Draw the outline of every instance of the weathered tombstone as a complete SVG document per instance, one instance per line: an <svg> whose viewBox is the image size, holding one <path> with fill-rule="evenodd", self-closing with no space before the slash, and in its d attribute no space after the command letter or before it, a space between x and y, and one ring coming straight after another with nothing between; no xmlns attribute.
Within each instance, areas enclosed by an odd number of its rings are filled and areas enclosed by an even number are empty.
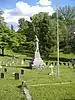
<svg viewBox="0 0 75 100"><path fill-rule="evenodd" d="M62 63L65 65L66 65L66 63Z"/></svg>
<svg viewBox="0 0 75 100"><path fill-rule="evenodd" d="M24 65L24 60L21 60L21 65Z"/></svg>
<svg viewBox="0 0 75 100"><path fill-rule="evenodd" d="M21 74L24 74L24 70L21 70Z"/></svg>
<svg viewBox="0 0 75 100"><path fill-rule="evenodd" d="M4 73L1 73L1 78L4 78Z"/></svg>
<svg viewBox="0 0 75 100"><path fill-rule="evenodd" d="M7 72L7 68L4 68L4 72Z"/></svg>
<svg viewBox="0 0 75 100"><path fill-rule="evenodd" d="M22 87L27 87L26 82L27 81L22 81Z"/></svg>
<svg viewBox="0 0 75 100"><path fill-rule="evenodd" d="M70 65L68 61L67 65L69 66Z"/></svg>
<svg viewBox="0 0 75 100"><path fill-rule="evenodd" d="M72 63L73 69L75 69L74 63Z"/></svg>
<svg viewBox="0 0 75 100"><path fill-rule="evenodd" d="M25 61L25 57L23 60Z"/></svg>
<svg viewBox="0 0 75 100"><path fill-rule="evenodd" d="M48 62L46 62L46 64L47 66Z"/></svg>
<svg viewBox="0 0 75 100"><path fill-rule="evenodd" d="M19 80L19 73L15 73L15 80Z"/></svg>
<svg viewBox="0 0 75 100"><path fill-rule="evenodd" d="M53 65L53 62L50 63Z"/></svg>
<svg viewBox="0 0 75 100"><path fill-rule="evenodd" d="M13 66L15 63L13 60L12 62Z"/></svg>
<svg viewBox="0 0 75 100"><path fill-rule="evenodd" d="M15 59L15 55L12 55L12 59Z"/></svg>
<svg viewBox="0 0 75 100"><path fill-rule="evenodd" d="M59 62L60 65L63 63Z"/></svg>

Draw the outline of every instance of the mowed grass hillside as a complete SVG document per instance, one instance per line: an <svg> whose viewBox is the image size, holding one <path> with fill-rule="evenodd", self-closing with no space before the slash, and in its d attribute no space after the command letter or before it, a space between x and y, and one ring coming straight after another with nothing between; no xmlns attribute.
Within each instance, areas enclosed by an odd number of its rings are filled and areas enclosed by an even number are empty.
<svg viewBox="0 0 75 100"><path fill-rule="evenodd" d="M3 72L5 77L3 78L5 79L0 78L0 100L27 100L26 96L23 91L21 87L20 89L19 87L22 83L22 81L26 81L26 84L32 97L32 100L70 100L68 99L73 100L75 100L75 70L72 65L71 62L69 66L67 64L65 65L62 63L60 66L60 78L57 77L57 65L54 65L54 75L49 75L51 71L48 64L44 69L27 69L27 67L31 58L32 57L28 57L25 55L23 55L15 53L15 57L13 60L13 56L8 56L9 55L14 55L14 53L9 51L9 54L8 51L6 52L7 56L1 56L0 59L2 65L2 69L1 67L0 72ZM15 80L14 74L12 73L19 73L19 80ZM23 58L27 58L27 61L26 59L23 67L21 64L20 65L22 59L25 59ZM11 62L15 61L13 62L15 63L10 66L10 64L6 61ZM22 76L21 71L22 70L24 70L24 74ZM4 68L7 68L7 72L4 72ZM7 67L6 64L6 62L7 63ZM19 63L16 63L17 62Z"/></svg>
<svg viewBox="0 0 75 100"><path fill-rule="evenodd" d="M22 81L26 81L26 84L29 90L31 95L32 95L33 100L57 100L72 99L70 100L75 99L75 69L72 68L72 65L69 69L68 66L60 66L60 78L57 78L57 68L55 65L54 72L55 74L52 76L49 75L50 71L50 69L51 68L47 67L46 68L42 70L34 69L33 70L29 69L21 68L17 68L7 67L7 72L4 72L4 67L1 69L0 69L2 73L3 71L5 75L5 78L3 79L0 78L0 100L27 100L26 97L26 95L24 95L23 90L17 86L21 85ZM13 73L16 73L14 72L18 72L20 76L20 79L19 80L15 80ZM58 84L54 85L54 83L62 83L63 81L63 83L68 82L72 82L69 84ZM21 75L21 69L25 70L24 71L24 75ZM38 85L41 84L41 86ZM37 85L39 86L36 86Z"/></svg>

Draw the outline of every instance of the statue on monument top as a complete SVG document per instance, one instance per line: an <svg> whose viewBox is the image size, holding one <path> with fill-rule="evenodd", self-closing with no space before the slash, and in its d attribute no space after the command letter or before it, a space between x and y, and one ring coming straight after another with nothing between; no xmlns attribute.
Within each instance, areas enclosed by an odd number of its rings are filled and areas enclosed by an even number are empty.
<svg viewBox="0 0 75 100"><path fill-rule="evenodd" d="M39 39L38 40L37 35L35 35L35 43L36 41L35 45L36 51L37 53L39 50L39 43L38 45Z"/></svg>

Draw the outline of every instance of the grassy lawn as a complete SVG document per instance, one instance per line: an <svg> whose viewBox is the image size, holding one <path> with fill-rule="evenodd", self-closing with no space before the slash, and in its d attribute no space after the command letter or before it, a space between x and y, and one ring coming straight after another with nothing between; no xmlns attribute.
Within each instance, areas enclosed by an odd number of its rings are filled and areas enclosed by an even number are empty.
<svg viewBox="0 0 75 100"><path fill-rule="evenodd" d="M62 65L61 67L60 65L60 78L57 78L57 68L55 65L54 71L55 75L52 76L48 75L50 72L50 68L48 67L42 70L33 69L33 70L22 68L7 67L8 72L4 72L4 66L1 70L0 68L0 71L5 73L5 78L3 79L0 78L0 100L26 100L26 96L23 93L22 89L18 88L19 85L21 85L21 83L23 80L27 82L26 83L30 92L32 96L33 100L59 100L72 99L70 100L75 99L75 69L71 68L73 67L68 68L68 66L66 66ZM61 84L57 85L41 86L32 86L30 85L41 84L49 84L56 83L60 83L62 82L72 82L72 84ZM17 72L20 73L21 69L23 69L25 73L23 74L25 75L20 75L20 79L19 80L15 80L14 77L13 72Z"/></svg>
<svg viewBox="0 0 75 100"><path fill-rule="evenodd" d="M7 71L9 72L4 72L4 70L4 68L0 69L0 70L2 73L3 71L5 76L5 78L3 79L0 78L0 100L26 100L26 96L24 95L22 90L19 88L18 89L19 84L20 86L22 81L21 79L19 80L15 80L13 73L14 72L20 72L20 69L14 68L7 68Z"/></svg>
<svg viewBox="0 0 75 100"><path fill-rule="evenodd" d="M2 73L3 71L5 76L5 78L4 79L0 78L0 100L27 100L25 94L24 94L22 89L17 87L20 85L21 85L22 81L26 81L27 86L29 90L33 100L70 100L68 99L73 100L75 100L75 69L73 69L73 67L71 63L70 63L69 67L68 65L63 65L65 64L60 65L60 78L57 78L57 66L54 66L54 75L50 76L49 74L51 71L49 67L50 66L45 66L47 67L42 70L36 69L29 69L23 68L27 66L28 66L29 62L29 60L25 60L25 66L21 66L21 60L24 58L26 58L26 56L19 54L16 53L15 56L17 56L13 59L12 56L6 56L2 57L1 55L0 60L1 61L2 61L3 68L1 70L0 68L0 73L1 71ZM19 73L20 77L20 79L19 80L15 80L13 73L16 73L17 72ZM57 83L61 83L63 82L71 82L71 84L63 84L51 85L52 84ZM35 85L38 84L49 84L49 85L41 86L33 86L31 85ZM15 65L11 64L13 65L9 66L9 63L8 63L6 62L13 62L12 61L16 62L15 63ZM21 75L20 72L21 74L21 69L25 70L24 71L24 75ZM12 54L14 53L9 51L9 55L14 55ZM5 67L7 68L7 72L5 72L4 71L4 70ZM7 65L7 66L4 65L6 65L6 63L7 63ZM31 57L27 58L30 59L30 58ZM6 54L8 55L7 52Z"/></svg>
<svg viewBox="0 0 75 100"><path fill-rule="evenodd" d="M20 84L18 84L19 82L20 81L15 82L17 81L6 79L0 79L0 100L26 100L26 96L24 95L22 90L16 87Z"/></svg>
<svg viewBox="0 0 75 100"><path fill-rule="evenodd" d="M32 95L33 99L34 100L75 100L75 84L71 84L73 85L58 85L46 86L32 87L30 87L30 91Z"/></svg>

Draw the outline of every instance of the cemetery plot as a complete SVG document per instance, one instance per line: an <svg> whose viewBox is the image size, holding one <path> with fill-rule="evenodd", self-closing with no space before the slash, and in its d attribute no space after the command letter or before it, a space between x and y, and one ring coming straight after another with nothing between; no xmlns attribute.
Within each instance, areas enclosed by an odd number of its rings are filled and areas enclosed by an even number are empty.
<svg viewBox="0 0 75 100"><path fill-rule="evenodd" d="M50 98L54 99L54 97L57 97L58 100L61 99L65 98L66 100L66 98L71 99L75 98L75 91L74 93L75 87L75 72L71 64L69 65L72 67L68 67L67 63L66 65L62 64L62 67L60 64L60 79L57 78L57 65L56 67L54 63L53 72L56 74L50 75L48 74L51 73L49 66L48 66L42 70L34 69L36 70L21 68L16 68L9 66L11 67L5 67L3 66L0 70L3 74L4 72L4 78L0 78L0 85L1 83L0 89L0 93L1 93L2 93L2 96L0 95L2 98L6 97L6 99L7 100L9 100L11 97L11 95L13 95L11 100L13 100L14 97L14 100L20 100L22 99L20 98L24 98L24 100L26 100L26 98L24 94L23 96L23 91L19 89L22 89L17 87L22 84L22 81L26 81L27 86L30 93L33 99L34 100L38 100L43 99L43 97L46 99L50 100ZM71 84L65 84L65 85L63 84L48 86L47 85L43 86L42 85L37 87L35 86L32 87L31 85L44 84L60 83L62 83L63 82L71 82ZM13 91L18 92L15 94L17 95L16 97L14 92L13 94ZM7 70L7 72L5 72L4 68L8 69ZM7 90L6 95L5 93L5 89ZM19 93L20 93L20 95L16 94ZM8 99L7 98L8 96L10 98ZM1 91L2 91L3 88L3 93ZM56 95L61 94L58 96ZM65 93L64 91L65 89ZM64 98L63 96L64 94ZM19 97L20 99L18 99Z"/></svg>

